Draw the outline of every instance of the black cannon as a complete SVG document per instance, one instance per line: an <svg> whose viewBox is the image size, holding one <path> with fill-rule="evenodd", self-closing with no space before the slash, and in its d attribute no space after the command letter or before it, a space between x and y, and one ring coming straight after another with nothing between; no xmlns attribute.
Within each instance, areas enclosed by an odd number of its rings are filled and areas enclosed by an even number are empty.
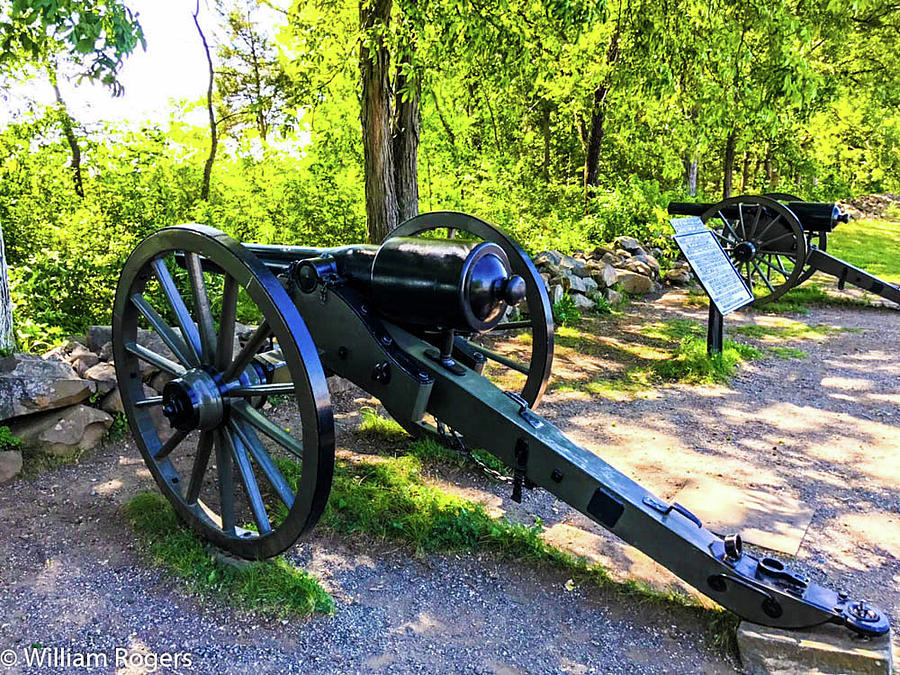
<svg viewBox="0 0 900 675"><path fill-rule="evenodd" d="M166 228L144 239L130 256L120 278L113 313L113 349L118 382L128 422L150 472L182 520L215 545L247 559L265 558L283 551L314 526L325 507L331 487L335 450L334 425L326 375L339 374L372 394L412 434L492 452L513 470L513 499L521 500L524 488L542 487L649 555L728 609L756 623L795 628L834 622L866 635L884 634L890 627L884 611L818 584L775 559L745 553L739 535L717 536L681 505L663 501L589 451L578 446L533 410L544 392L553 358L553 318L545 286L527 254L503 232L469 215L445 212L420 215L400 226L379 246L361 245L327 249L239 244L217 230L195 224ZM150 363L172 377L160 396L148 395L142 382L142 365ZM530 333L517 356L501 353L492 340L513 331ZM268 396L294 396L298 412L284 419L284 406L266 406ZM141 326L154 330L167 349L141 340ZM257 326L236 343L237 317ZM508 307L521 303L525 320L507 321ZM498 376L514 390L504 391L488 378Z"/></svg>
<svg viewBox="0 0 900 675"><path fill-rule="evenodd" d="M805 202L791 195L776 193L762 196L741 196L729 198L717 203L669 203L668 210L671 215L699 216L718 237L755 296L758 303L774 300L805 281L818 271L838 277L840 289L849 283L900 304L900 288L882 280L831 255L826 252L828 234L839 224L850 219L835 203Z"/></svg>

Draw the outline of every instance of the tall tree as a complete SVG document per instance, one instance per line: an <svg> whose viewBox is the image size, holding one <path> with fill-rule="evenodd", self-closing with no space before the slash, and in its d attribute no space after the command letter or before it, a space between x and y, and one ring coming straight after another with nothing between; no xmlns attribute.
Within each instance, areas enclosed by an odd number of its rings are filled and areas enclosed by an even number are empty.
<svg viewBox="0 0 900 675"><path fill-rule="evenodd" d="M283 123L289 119L289 81L279 62L278 55L267 34L260 26L259 3L255 0L230 0L226 3L219 2L219 10L223 17L226 31L226 40L217 47L216 88L221 100L218 123L226 131L239 131L248 125L253 125L262 141L266 141L273 127Z"/></svg>
<svg viewBox="0 0 900 675"><path fill-rule="evenodd" d="M213 99L215 80L215 76L211 50L199 20L200 2L197 0L193 14L193 20L204 50L208 66L208 74L206 100L210 133L210 149L204 167L200 196L201 201L207 201L209 197L212 169L214 164L218 145L218 124Z"/></svg>

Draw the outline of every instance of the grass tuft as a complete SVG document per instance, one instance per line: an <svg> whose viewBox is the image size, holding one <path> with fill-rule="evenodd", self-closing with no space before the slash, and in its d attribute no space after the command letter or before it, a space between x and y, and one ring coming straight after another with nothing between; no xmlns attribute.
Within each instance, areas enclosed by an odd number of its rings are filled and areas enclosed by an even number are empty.
<svg viewBox="0 0 900 675"><path fill-rule="evenodd" d="M333 599L310 574L289 564L281 557L262 562L253 562L242 568L237 568L215 561L195 534L184 526L163 496L154 492L142 492L131 499L124 507L125 515L144 542L147 552L154 561L174 575L187 581L195 591L227 597L234 605L245 609L256 610L281 616L291 615L308 616L314 612L331 613L335 610Z"/></svg>
<svg viewBox="0 0 900 675"><path fill-rule="evenodd" d="M739 364L751 360L760 358L764 355L756 348L726 339L721 353L710 356L707 352L706 340L693 336L683 338L676 349L673 358L657 362L652 365L653 372L662 380L694 384L727 383L733 378Z"/></svg>
<svg viewBox="0 0 900 675"><path fill-rule="evenodd" d="M409 437L408 433L404 430L402 426L390 417L386 417L379 415L375 409L370 407L364 407L360 410L362 421L358 429L362 434L373 436L379 439L389 441L394 441Z"/></svg>

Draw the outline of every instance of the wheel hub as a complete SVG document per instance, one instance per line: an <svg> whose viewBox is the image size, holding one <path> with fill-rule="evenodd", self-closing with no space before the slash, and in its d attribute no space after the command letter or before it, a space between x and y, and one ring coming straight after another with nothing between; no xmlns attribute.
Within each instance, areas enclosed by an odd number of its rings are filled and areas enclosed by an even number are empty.
<svg viewBox="0 0 900 675"><path fill-rule="evenodd" d="M220 390L211 374L199 369L193 369L186 372L182 377L174 379L165 385L162 394L163 399L162 412L173 428L183 431L190 431L194 429L209 430L218 426L223 420L223 403Z"/></svg>
<svg viewBox="0 0 900 675"><path fill-rule="evenodd" d="M733 250L734 259L742 263L750 262L755 256L757 252L757 247L752 241L742 241L735 246Z"/></svg>

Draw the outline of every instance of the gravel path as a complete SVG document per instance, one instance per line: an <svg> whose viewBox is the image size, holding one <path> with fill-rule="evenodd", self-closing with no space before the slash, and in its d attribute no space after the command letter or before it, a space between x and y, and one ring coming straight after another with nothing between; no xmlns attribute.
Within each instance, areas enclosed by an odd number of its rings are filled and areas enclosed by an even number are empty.
<svg viewBox="0 0 900 675"><path fill-rule="evenodd" d="M59 468L0 488L0 651L12 648L21 662L29 645L62 648L61 656L95 652L106 658L106 667L93 672L141 672L139 665L179 655L179 666L161 669L172 672L674 672L733 672L737 665L708 644L698 621L682 609L659 610L609 592L581 586L567 592L565 574L479 555L433 555L416 559L409 549L318 534L295 548L291 555L319 577L338 601L336 615L284 622L234 610L215 599L199 597L142 561L119 509L136 491L153 487L132 442L105 445L76 466ZM806 361L769 359L749 364L730 387L668 387L633 401L586 400L576 394L553 394L540 409L566 432L668 499L691 477L708 476L732 485L754 484L784 490L816 506L798 561L814 575L887 606L900 626L900 363L900 315L896 311L839 307L815 309L802 320L862 329L799 345L811 355ZM544 492L528 493L522 507L507 500L507 490L465 470L439 469L432 479L487 503L491 509L525 520L540 515L555 542L611 565L617 574L641 577L663 586L676 583L671 576ZM655 301L633 304L622 326L684 314L702 319L704 312L683 309L680 294L670 293ZM26 669L21 663L9 672L78 672L59 661L61 668ZM117 649L132 658L132 668L116 662ZM341 445L351 447L355 436L345 432ZM342 416L345 428L356 423L353 414Z"/></svg>

